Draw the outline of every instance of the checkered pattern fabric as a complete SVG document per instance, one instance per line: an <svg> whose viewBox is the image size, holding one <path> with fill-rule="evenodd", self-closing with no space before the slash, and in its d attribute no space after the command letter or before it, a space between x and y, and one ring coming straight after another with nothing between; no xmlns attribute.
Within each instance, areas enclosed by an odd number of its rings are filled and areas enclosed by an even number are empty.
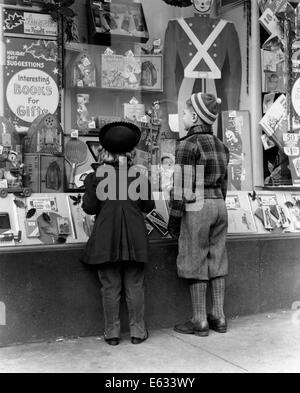
<svg viewBox="0 0 300 393"><path fill-rule="evenodd" d="M205 125L198 125L191 128L186 137L181 139L176 152L176 165L180 166L182 170L182 174L186 173L185 166L190 166L194 168L197 166L203 166L204 170L204 199L225 199L227 191L227 168L229 161L229 152L227 148L213 133L211 126ZM192 195L195 191L197 179L195 177L196 170L191 174L194 178L190 181L186 182L186 179L181 179L181 181L176 181L176 175L174 181L174 191L172 198L170 216L179 218L183 216L185 209L186 195ZM192 190L185 190L181 185L187 183L191 184ZM181 192L182 197L178 198Z"/></svg>
<svg viewBox="0 0 300 393"><path fill-rule="evenodd" d="M210 281L210 286L212 298L212 315L217 318L223 318L225 317L223 307L224 307L225 289L226 282L224 277L220 277Z"/></svg>
<svg viewBox="0 0 300 393"><path fill-rule="evenodd" d="M190 290L192 302L193 312L193 317L192 321L194 324L199 323L200 323L207 320L206 301L206 295L208 283L207 281L199 281L190 285Z"/></svg>

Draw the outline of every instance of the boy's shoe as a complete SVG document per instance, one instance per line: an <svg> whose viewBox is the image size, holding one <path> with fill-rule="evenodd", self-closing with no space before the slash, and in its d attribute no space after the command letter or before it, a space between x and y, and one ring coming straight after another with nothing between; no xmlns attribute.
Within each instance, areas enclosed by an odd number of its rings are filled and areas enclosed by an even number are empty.
<svg viewBox="0 0 300 393"><path fill-rule="evenodd" d="M226 333L227 331L227 323L226 318L216 318L209 314L208 316L208 320L209 328L219 333Z"/></svg>
<svg viewBox="0 0 300 393"><path fill-rule="evenodd" d="M120 341L120 339L118 338L111 338L109 339L105 338L105 340L108 345L115 346L119 345Z"/></svg>
<svg viewBox="0 0 300 393"><path fill-rule="evenodd" d="M194 324L192 321L185 322L187 323L177 325L174 327L174 331L178 333L196 335L202 337L207 337L209 334L209 326L207 322L205 321L201 323Z"/></svg>
<svg viewBox="0 0 300 393"><path fill-rule="evenodd" d="M146 334L144 338L131 337L131 343L135 345L141 344L142 343L148 339L149 337L149 333L150 332L146 331Z"/></svg>

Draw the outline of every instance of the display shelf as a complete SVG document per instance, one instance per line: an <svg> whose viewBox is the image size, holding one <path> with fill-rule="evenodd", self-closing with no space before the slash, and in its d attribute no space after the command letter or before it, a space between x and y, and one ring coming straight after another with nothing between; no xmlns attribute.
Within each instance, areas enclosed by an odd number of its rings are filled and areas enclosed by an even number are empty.
<svg viewBox="0 0 300 393"><path fill-rule="evenodd" d="M287 233L283 234L263 234L243 235L228 235L227 240L227 242L238 242L265 241L270 241L287 240L300 239L300 233Z"/></svg>
<svg viewBox="0 0 300 393"><path fill-rule="evenodd" d="M98 128L96 129L92 129L88 131L79 131L78 134L79 137L97 137L99 136L100 128L98 130ZM70 137L70 133L66 133L65 131L64 136L66 137Z"/></svg>
<svg viewBox="0 0 300 393"><path fill-rule="evenodd" d="M75 86L71 86L67 88L69 89L68 90L74 91L78 93L100 91L110 92L115 94L118 93L122 93L126 94L131 93L131 94L136 93L148 93L146 94L153 93L161 93L161 90L150 90L141 88L141 89L118 88L108 88L99 86L95 87L83 86L84 87Z"/></svg>
<svg viewBox="0 0 300 393"><path fill-rule="evenodd" d="M256 190L261 191L269 191L267 190L276 191L300 191L300 187L298 186L287 185L285 186L265 186L255 187Z"/></svg>
<svg viewBox="0 0 300 393"><path fill-rule="evenodd" d="M64 251L77 251L83 251L85 247L86 243L79 243L75 244L51 245L32 245L28 246L20 245L13 247L2 247L0 250L0 254L19 254L36 252L37 253L44 253ZM241 235L228 235L227 239L227 243L243 242L247 243L252 242L265 242L287 240L300 240L300 233L290 233L288 234L278 234L274 235L268 234L258 234L249 236ZM149 240L149 244L154 246L163 247L167 247L171 246L176 247L178 246L178 241L174 239L168 238L163 238L161 239L155 239Z"/></svg>

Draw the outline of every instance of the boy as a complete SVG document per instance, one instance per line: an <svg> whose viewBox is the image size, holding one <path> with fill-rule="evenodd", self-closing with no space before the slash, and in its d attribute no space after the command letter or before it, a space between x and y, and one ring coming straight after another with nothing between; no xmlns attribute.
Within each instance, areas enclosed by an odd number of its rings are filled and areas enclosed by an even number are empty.
<svg viewBox="0 0 300 393"><path fill-rule="evenodd" d="M202 181L204 188L204 200L200 207L193 209L193 202L183 196L178 199L178 190L176 186L176 176L174 190L177 197L172 199L168 232L175 238L179 239L179 252L177 260L178 276L189 280L193 309L193 319L187 323L175 326L175 331L184 334L194 334L204 337L209 335L209 328L224 334L227 330L227 324L223 309L225 290L225 277L228 273L228 264L226 248L226 241L228 225L228 218L225 202L227 190L227 171L229 160L229 152L227 148L213 133L212 126L217 118L221 101L210 94L199 93L193 95L187 102L183 117L183 122L188 135L181 139L176 152L176 165L181 167L182 171L192 167L193 179L190 191L185 189L184 195L195 195L196 185ZM206 309L206 293L208 284L210 284L213 306L211 314L207 316ZM196 179L199 174L196 166L201 166L204 170L204 179ZM198 196L200 191L198 186Z"/></svg>

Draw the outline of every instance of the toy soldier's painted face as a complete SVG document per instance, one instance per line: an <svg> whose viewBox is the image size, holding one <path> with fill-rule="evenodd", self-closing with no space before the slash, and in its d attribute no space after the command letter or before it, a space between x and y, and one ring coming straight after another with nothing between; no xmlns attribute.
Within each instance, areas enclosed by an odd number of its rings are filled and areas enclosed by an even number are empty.
<svg viewBox="0 0 300 393"><path fill-rule="evenodd" d="M214 0L192 0L194 7L198 12L206 14L210 13L212 8L212 3L213 5Z"/></svg>

